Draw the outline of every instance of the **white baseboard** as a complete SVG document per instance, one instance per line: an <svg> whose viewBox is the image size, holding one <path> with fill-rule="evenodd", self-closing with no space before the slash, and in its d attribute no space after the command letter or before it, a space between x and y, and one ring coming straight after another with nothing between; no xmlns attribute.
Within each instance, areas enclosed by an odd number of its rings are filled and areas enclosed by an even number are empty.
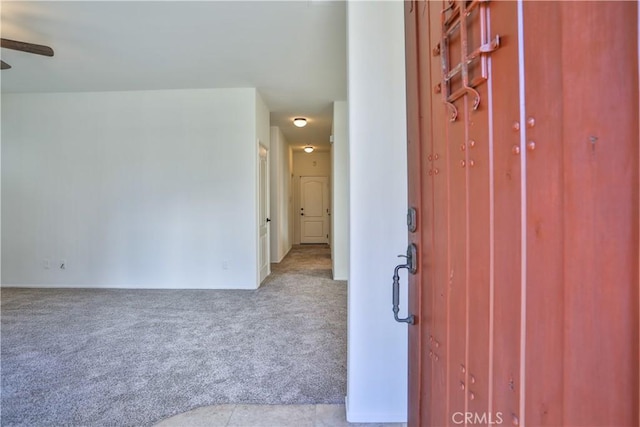
<svg viewBox="0 0 640 427"><path fill-rule="evenodd" d="M94 284L90 285L84 284L1 284L0 288L5 288L56 289L104 289L155 290L253 290L258 289L254 286L251 286L235 288L223 287L200 287L190 286L186 287L164 286L142 285L118 284Z"/></svg>
<svg viewBox="0 0 640 427"><path fill-rule="evenodd" d="M345 400L346 418L349 423L407 423L407 417L406 413L393 413L385 412L381 413L368 411L366 412L355 412L351 410L349 405L348 396L345 396Z"/></svg>
<svg viewBox="0 0 640 427"><path fill-rule="evenodd" d="M292 248L291 245L282 256L276 261L271 261L271 263L278 263L282 262L283 259L288 255Z"/></svg>

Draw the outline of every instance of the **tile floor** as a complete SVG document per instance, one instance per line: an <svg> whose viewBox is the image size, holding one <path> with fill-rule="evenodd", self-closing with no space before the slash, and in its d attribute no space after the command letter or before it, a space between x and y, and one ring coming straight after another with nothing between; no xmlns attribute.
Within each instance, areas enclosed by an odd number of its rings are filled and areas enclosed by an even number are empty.
<svg viewBox="0 0 640 427"><path fill-rule="evenodd" d="M321 404L313 405L217 405L204 407L171 417L160 422L154 427L271 427L351 427L355 426L370 427L406 427L406 423L347 423L345 416L345 406Z"/></svg>

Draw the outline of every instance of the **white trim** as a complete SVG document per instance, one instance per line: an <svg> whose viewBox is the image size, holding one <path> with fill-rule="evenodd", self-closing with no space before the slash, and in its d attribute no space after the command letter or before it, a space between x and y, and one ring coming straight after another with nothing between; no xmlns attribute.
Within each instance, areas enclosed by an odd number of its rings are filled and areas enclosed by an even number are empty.
<svg viewBox="0 0 640 427"><path fill-rule="evenodd" d="M637 1L637 40L638 52L637 56L638 64L638 80L640 83L640 1ZM639 349L638 360L638 371L639 375L638 380L640 384L640 351ZM640 307L640 291L638 294L638 307ZM640 258L638 263L639 269L638 273L640 278ZM639 333L638 338L640 341L640 317L639 320ZM638 407L640 407L640 394L638 397ZM640 412L638 415L638 425L640 425ZM638 241L640 241L640 226L639 231ZM638 134L640 137L640 127L639 125ZM639 154L639 163L640 161L640 152ZM640 106L640 98L639 100L639 108ZM640 190L639 195L640 197ZM640 282L639 287L640 289ZM639 220L640 223L640 217Z"/></svg>
<svg viewBox="0 0 640 427"><path fill-rule="evenodd" d="M271 273L270 264L271 264L270 253L270 228L269 224L265 224L266 230L266 237L267 241L265 258L267 262L266 273L262 278L261 237L261 230L263 218L261 218L260 206L261 192L261 182L262 178L260 172L262 155L261 151L264 150L266 154L264 156L266 160L266 176L265 189L266 193L265 198L265 215L270 216L270 176L269 147L259 138L257 138L257 163L256 167L257 177L257 196L256 213L258 227L257 232L257 283L255 289L259 288L262 283Z"/></svg>
<svg viewBox="0 0 640 427"><path fill-rule="evenodd" d="M488 377L490 380L488 386L488 408L489 414L493 414L493 387L494 365L494 317L495 303L494 299L495 289L495 205L494 158L493 154L494 146L493 108L492 65L490 55L487 60L487 68L489 78L487 82L488 114L489 154L489 207L490 223L489 235L490 241L489 256L490 260L489 269L489 314L489 370ZM488 32L490 35L490 28Z"/></svg>
<svg viewBox="0 0 640 427"><path fill-rule="evenodd" d="M527 187L526 172L526 120L524 52L524 31L523 0L518 0L517 8L518 30L519 97L520 105L520 156L521 178L521 274L520 282L521 294L520 339L520 351L519 414L520 426L525 427L525 408L526 386L526 326L527 268L527 195L526 191Z"/></svg>
<svg viewBox="0 0 640 427"><path fill-rule="evenodd" d="M271 263L278 263L282 262L283 259L288 255L292 248L291 246L277 261L271 261Z"/></svg>
<svg viewBox="0 0 640 427"><path fill-rule="evenodd" d="M115 289L138 290L227 290L231 289L236 290L255 290L255 287L251 284L249 284L245 287L237 287L231 288L220 286L222 287L216 287L208 285L199 287L195 286L184 287L164 286L152 286L144 284L140 285L128 284L62 284L55 283L57 284L4 284L0 285L0 289L9 288L50 289Z"/></svg>
<svg viewBox="0 0 640 427"><path fill-rule="evenodd" d="M376 425L384 423L399 423L398 420L406 420L408 414L397 412L398 413L382 412L365 412L355 413L349 411L345 400L346 418L349 423L375 423ZM407 422L405 421L399 421L402 423Z"/></svg>

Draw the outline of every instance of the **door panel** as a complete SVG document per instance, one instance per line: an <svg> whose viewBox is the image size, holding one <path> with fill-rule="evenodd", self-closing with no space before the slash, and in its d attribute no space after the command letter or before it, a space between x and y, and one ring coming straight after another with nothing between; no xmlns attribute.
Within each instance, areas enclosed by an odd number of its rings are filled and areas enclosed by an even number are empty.
<svg viewBox="0 0 640 427"><path fill-rule="evenodd" d="M301 203L300 218L301 243L328 243L328 202L329 198L328 193L328 177L301 177L300 182L300 199Z"/></svg>
<svg viewBox="0 0 640 427"><path fill-rule="evenodd" d="M316 180L303 180L302 185L303 189L302 194L302 205L305 211L305 215L311 217L323 217L323 183Z"/></svg>
<svg viewBox="0 0 640 427"><path fill-rule="evenodd" d="M259 199L258 203L259 215L259 278L260 284L270 273L270 259L269 222L268 218L269 214L269 180L268 157L268 150L261 144L259 144Z"/></svg>
<svg viewBox="0 0 640 427"><path fill-rule="evenodd" d="M540 2L418 1L405 4L407 64L409 203L418 209L419 231L409 233L409 240L418 246L420 271L410 278L410 306L418 321L409 328L409 426L429 426L489 424L534 425L639 425L639 389L638 164L638 2Z"/></svg>
<svg viewBox="0 0 640 427"><path fill-rule="evenodd" d="M527 290L526 295L527 314L525 339L527 348L535 348L536 343L545 343L535 351L535 357L528 351L525 356L526 367L525 378L536 372L537 381L526 381L525 408L525 417L536 425L545 426L563 425L563 397L564 379L562 363L556 363L563 358L564 291L563 286L563 202L562 198L564 179L562 168L563 156L562 144L547 143L551 141L562 141L563 106L553 94L561 94L563 90L561 74L553 71L562 61L561 29L562 25L560 2L545 2L532 8L526 2L523 7L527 17L535 20L542 19L545 23L535 30L525 27L524 36L526 41L524 55L530 58L542 49L547 53L538 61L527 61L525 71L527 75L525 96L527 118L535 118L536 124L525 126L527 140L537 142L534 152L524 147L520 157L525 156L527 189L526 198L527 216L525 249L527 254L526 277ZM540 168L540 159L544 159L544 167ZM534 285L537 292L532 292Z"/></svg>
<svg viewBox="0 0 640 427"><path fill-rule="evenodd" d="M304 243L308 243L308 238L325 238L323 233L324 227L324 221L320 220L321 221L317 221L305 220L303 226L304 226L303 233L305 237Z"/></svg>
<svg viewBox="0 0 640 427"><path fill-rule="evenodd" d="M563 280L557 284L564 287L564 330L571 332L564 335L564 407L563 424L638 425L638 242L635 238L638 234L638 120L638 2L580 2L572 7L561 3L561 16L571 16L562 26L562 93L563 109L562 147L564 251ZM530 135L536 146L528 161L528 175L541 168L545 159L538 149L553 142ZM528 225L533 231L541 227L528 216ZM531 130L545 130L545 122ZM527 98L527 109L537 109ZM535 346L541 341L532 341L530 345Z"/></svg>
<svg viewBox="0 0 640 427"><path fill-rule="evenodd" d="M476 87L481 100L477 110L470 112L466 142L467 161L466 166L467 175L468 213L467 247L468 251L468 340L468 353L467 357L468 371L466 381L467 388L468 412L479 413L487 413L489 401L489 368L491 304L490 271L493 251L491 205L490 182L493 164L490 158L490 148L491 142L488 131L489 123L488 112L491 107L486 84Z"/></svg>
<svg viewBox="0 0 640 427"><path fill-rule="evenodd" d="M448 133L446 139L450 156L448 156L449 194L448 201L449 205L448 240L448 290L449 294L448 319L448 389L449 404L448 413L465 413L466 378L467 364L466 360L467 322L467 254L466 246L467 226L466 168L462 165L466 160L466 152L460 150L460 144L464 144L465 138L464 121L466 117L464 97L454 104L460 113L459 122L447 123ZM441 249L435 248L436 252Z"/></svg>

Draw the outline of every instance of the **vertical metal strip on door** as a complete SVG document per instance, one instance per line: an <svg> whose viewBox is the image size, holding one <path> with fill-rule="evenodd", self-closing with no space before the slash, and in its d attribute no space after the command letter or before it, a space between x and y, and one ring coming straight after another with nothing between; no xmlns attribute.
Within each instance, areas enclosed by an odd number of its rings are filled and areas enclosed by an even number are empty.
<svg viewBox="0 0 640 427"><path fill-rule="evenodd" d="M493 166L492 192L493 262L490 266L492 280L490 304L490 322L491 330L489 348L491 359L490 393L488 411L495 418L501 418L505 424L512 425L519 421L520 387L520 299L521 255L520 251L521 219L520 201L521 196L520 139L518 83L517 2L491 2L491 32L502 36L501 48L489 57L489 70L493 77L489 80L487 88L490 98L490 117L493 140L491 153Z"/></svg>

